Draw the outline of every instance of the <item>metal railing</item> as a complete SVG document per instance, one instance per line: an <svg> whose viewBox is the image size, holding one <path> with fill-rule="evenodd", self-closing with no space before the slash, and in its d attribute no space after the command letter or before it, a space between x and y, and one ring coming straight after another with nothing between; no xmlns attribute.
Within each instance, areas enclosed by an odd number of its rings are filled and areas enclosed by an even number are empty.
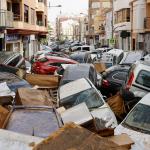
<svg viewBox="0 0 150 150"><path fill-rule="evenodd" d="M0 10L0 27L2 28L13 27L13 13L10 11Z"/></svg>
<svg viewBox="0 0 150 150"><path fill-rule="evenodd" d="M150 17L146 17L144 20L144 28L146 29L150 29Z"/></svg>

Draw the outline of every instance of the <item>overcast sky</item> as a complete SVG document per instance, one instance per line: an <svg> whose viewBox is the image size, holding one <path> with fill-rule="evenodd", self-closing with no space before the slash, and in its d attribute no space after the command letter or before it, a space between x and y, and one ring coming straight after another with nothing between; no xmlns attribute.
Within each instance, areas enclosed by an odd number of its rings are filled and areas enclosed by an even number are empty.
<svg viewBox="0 0 150 150"><path fill-rule="evenodd" d="M87 15L88 5L88 0L49 0L49 1L52 7L53 6L58 5L62 5L62 8L55 8L53 7L49 8L48 15L49 21L53 21L54 22L56 17L60 14L60 12L64 15L73 15L71 14L79 15L81 13L86 13Z"/></svg>

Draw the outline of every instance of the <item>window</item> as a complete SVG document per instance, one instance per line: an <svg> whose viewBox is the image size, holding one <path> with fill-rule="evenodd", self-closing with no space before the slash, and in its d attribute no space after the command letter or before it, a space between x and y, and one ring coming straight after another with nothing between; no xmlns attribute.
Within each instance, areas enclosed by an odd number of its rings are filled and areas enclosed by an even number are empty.
<svg viewBox="0 0 150 150"><path fill-rule="evenodd" d="M143 70L141 71L140 72L136 80L136 84L137 83L143 86L150 88L150 72L148 71Z"/></svg>
<svg viewBox="0 0 150 150"><path fill-rule="evenodd" d="M93 2L91 7L94 9L99 8L100 8L100 2Z"/></svg>
<svg viewBox="0 0 150 150"><path fill-rule="evenodd" d="M143 133L150 134L150 116L149 118L150 114L150 106L140 103L132 110L132 111L123 123L123 125L124 125L133 130L142 132Z"/></svg>
<svg viewBox="0 0 150 150"><path fill-rule="evenodd" d="M45 14L45 27L47 27L47 16Z"/></svg>
<svg viewBox="0 0 150 150"><path fill-rule="evenodd" d="M130 22L130 8L126 8L128 9L123 9L117 12L116 11L115 18L115 23L128 22Z"/></svg>
<svg viewBox="0 0 150 150"><path fill-rule="evenodd" d="M19 3L12 3L12 11L14 15L12 16L14 16L14 20L17 21L21 21L22 19L20 12L20 7Z"/></svg>
<svg viewBox="0 0 150 150"><path fill-rule="evenodd" d="M29 21L29 7L26 5L24 5L24 22L28 23Z"/></svg>
<svg viewBox="0 0 150 150"><path fill-rule="evenodd" d="M35 23L35 10L31 8L31 24L34 25Z"/></svg>

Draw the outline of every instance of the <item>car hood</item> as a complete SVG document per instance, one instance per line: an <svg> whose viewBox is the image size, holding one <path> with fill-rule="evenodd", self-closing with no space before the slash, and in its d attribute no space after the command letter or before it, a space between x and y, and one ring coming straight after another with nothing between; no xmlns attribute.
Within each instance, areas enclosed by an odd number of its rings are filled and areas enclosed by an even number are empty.
<svg viewBox="0 0 150 150"><path fill-rule="evenodd" d="M92 110L91 113L93 117L93 118L97 118L97 119L106 121L105 127L108 128L109 127L114 128L118 125L117 122L116 118L114 114L107 104L104 104L103 106Z"/></svg>
<svg viewBox="0 0 150 150"><path fill-rule="evenodd" d="M128 134L135 143L132 147L131 150L149 150L150 146L150 135L139 132L126 128L121 125L119 125L115 130L115 135L119 135L123 133L124 133Z"/></svg>

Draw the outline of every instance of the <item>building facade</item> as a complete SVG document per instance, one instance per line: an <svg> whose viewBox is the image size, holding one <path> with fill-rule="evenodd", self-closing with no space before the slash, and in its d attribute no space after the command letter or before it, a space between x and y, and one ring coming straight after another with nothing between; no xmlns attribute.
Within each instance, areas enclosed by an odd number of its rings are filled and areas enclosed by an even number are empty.
<svg viewBox="0 0 150 150"><path fill-rule="evenodd" d="M106 12L105 14L106 10L107 10L111 8L111 1L109 0L89 0L89 34L90 42L91 44L95 44L100 43L102 45L104 45L105 41L105 26Z"/></svg>
<svg viewBox="0 0 150 150"><path fill-rule="evenodd" d="M1 45L3 45L0 49L0 50L11 51L15 51L19 52L26 58L28 58L32 56L39 48L39 43L41 38L45 38L45 37L47 33L47 0L19 0L21 1L15 0L2 0L1 3L0 13L1 18L0 27L2 33L3 31L4 35L4 37L1 33L2 37L1 40L3 44ZM5 11L5 16L4 14Z"/></svg>
<svg viewBox="0 0 150 150"><path fill-rule="evenodd" d="M116 47L120 49L126 50L130 50L131 49L130 45L131 39L131 27L130 10L130 0L123 0L125 1L119 0L115 0L113 4L114 16L114 37L116 41Z"/></svg>
<svg viewBox="0 0 150 150"><path fill-rule="evenodd" d="M131 6L132 25L132 48L135 49L140 50L144 50L150 52L150 0L134 0L136 1L131 0L130 6Z"/></svg>

